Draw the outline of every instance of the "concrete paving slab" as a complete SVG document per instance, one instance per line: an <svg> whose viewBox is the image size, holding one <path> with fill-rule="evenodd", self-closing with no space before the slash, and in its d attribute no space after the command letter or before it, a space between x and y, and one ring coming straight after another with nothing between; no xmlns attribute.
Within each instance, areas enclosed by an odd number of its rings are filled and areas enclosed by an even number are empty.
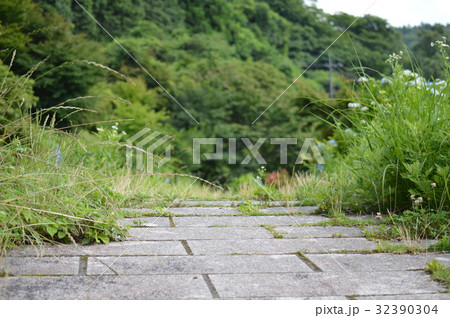
<svg viewBox="0 0 450 318"><path fill-rule="evenodd" d="M250 202L253 204L263 205L276 206L284 206L288 205L291 206L301 204L301 201L273 201L269 202L254 200L249 200L245 201L239 200L175 200L176 203L181 206L236 206L245 202Z"/></svg>
<svg viewBox="0 0 450 318"><path fill-rule="evenodd" d="M172 213L175 215L236 215L241 214L237 209L229 207L182 207L178 208L169 208L165 210Z"/></svg>
<svg viewBox="0 0 450 318"><path fill-rule="evenodd" d="M287 214L292 213L297 213L299 212L308 214L309 213L313 213L318 208L314 206L291 206L287 207L283 206L279 206L275 206L261 209L262 212L267 213Z"/></svg>
<svg viewBox="0 0 450 318"><path fill-rule="evenodd" d="M14 249L8 252L8 256L34 256L38 255L45 256L72 256L95 255L102 255L106 256L111 255L187 255L187 254L181 242L172 241L156 242L150 242L126 241L124 242L112 242L106 245L100 244L84 246L76 245L63 245L59 246L51 245L47 245L37 248L27 246Z"/></svg>
<svg viewBox="0 0 450 318"><path fill-rule="evenodd" d="M273 236L268 231L263 228L257 227L246 228L242 227L181 227L179 228L170 227L166 228L132 228L129 233L128 240L203 240L208 239L225 240L229 240L251 238L269 238Z"/></svg>
<svg viewBox="0 0 450 318"><path fill-rule="evenodd" d="M372 299L379 300L450 300L450 293L435 293L431 294L427 293L428 294L414 294L392 295L386 295L382 296L378 295L368 296L356 296L355 298L358 300L374 300Z"/></svg>
<svg viewBox="0 0 450 318"><path fill-rule="evenodd" d="M450 254L423 254L419 255L397 254L379 254L333 254L331 259L330 255L322 254L314 254L308 255L308 258L321 269L326 272L342 271L359 272L368 272L372 271L376 272L395 271L403 270L403 271L419 269L426 269L426 263L436 259L446 264L446 266L450 266Z"/></svg>
<svg viewBox="0 0 450 318"><path fill-rule="evenodd" d="M5 257L0 260L0 272L6 273L8 275L18 276L25 275L78 275L80 261L80 257L44 257L40 258L32 257Z"/></svg>
<svg viewBox="0 0 450 318"><path fill-rule="evenodd" d="M168 299L212 299L211 294L202 276L194 275L153 275L149 276L71 276L49 277L16 277L0 278L0 299L112 299L159 299L163 300Z"/></svg>
<svg viewBox="0 0 450 318"><path fill-rule="evenodd" d="M221 206L225 207L236 206L242 203L244 201L234 200L179 200L175 201L178 206Z"/></svg>
<svg viewBox="0 0 450 318"><path fill-rule="evenodd" d="M225 240L189 240L188 243L194 255L205 255L242 254L275 254L294 253L301 250L304 252L330 252L344 250L358 251L359 250L372 250L376 248L377 243L360 238L342 238L338 239L326 238L319 238L317 239L309 238L303 239L247 239Z"/></svg>
<svg viewBox="0 0 450 318"><path fill-rule="evenodd" d="M97 275L106 272L122 275L143 274L206 274L229 273L265 273L288 272L312 272L312 269L309 267L295 255L222 255L220 256L155 256L151 257L147 256L123 257L118 258L110 257L105 257L89 258L87 271L88 275ZM108 265L115 271L108 270Z"/></svg>
<svg viewBox="0 0 450 318"><path fill-rule="evenodd" d="M287 225L304 224L315 223L327 220L325 217L309 215L295 215L291 216L287 215L274 216L271 215L267 216L226 216L190 217L186 216L180 217L174 217L174 222L177 227L204 226L256 226L264 224L267 225Z"/></svg>
<svg viewBox="0 0 450 318"><path fill-rule="evenodd" d="M122 225L138 226L143 227L168 227L170 226L170 222L168 217L142 217L138 218L126 218L122 220L118 220L118 223Z"/></svg>
<svg viewBox="0 0 450 318"><path fill-rule="evenodd" d="M442 286L430 280L429 276L423 272L387 272L382 274L377 272L361 273L351 273L351 277L345 273L317 273L253 274L231 274L209 275L220 297L229 298L279 297L315 297L351 295L367 295L435 293L445 290Z"/></svg>
<svg viewBox="0 0 450 318"><path fill-rule="evenodd" d="M359 229L355 227L329 226L325 227L313 226L307 226L303 227L299 226L295 226L291 227L277 227L276 231L280 233L285 237L291 238L300 237L334 237L338 238L345 237L364 237L364 233Z"/></svg>

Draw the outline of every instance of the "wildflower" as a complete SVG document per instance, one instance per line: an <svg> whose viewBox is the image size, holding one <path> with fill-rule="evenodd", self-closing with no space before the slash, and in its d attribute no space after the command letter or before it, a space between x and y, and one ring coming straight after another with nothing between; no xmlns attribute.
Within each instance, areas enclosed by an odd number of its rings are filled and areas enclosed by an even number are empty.
<svg viewBox="0 0 450 318"><path fill-rule="evenodd" d="M404 76L413 76L414 73L409 70L404 70L403 73Z"/></svg>
<svg viewBox="0 0 450 318"><path fill-rule="evenodd" d="M369 79L363 76L364 77L359 77L357 80L358 83L364 82L368 82L369 80Z"/></svg>
<svg viewBox="0 0 450 318"><path fill-rule="evenodd" d="M120 132L124 135L126 135L128 134L124 131Z"/></svg>
<svg viewBox="0 0 450 318"><path fill-rule="evenodd" d="M365 120L361 120L361 123L365 125L366 123L367 125L367 121Z"/></svg>
<svg viewBox="0 0 450 318"><path fill-rule="evenodd" d="M118 126L114 125L110 127L113 128L111 129L118 130Z"/></svg>
<svg viewBox="0 0 450 318"><path fill-rule="evenodd" d="M410 197L410 198L413 202L415 200L415 196L413 193Z"/></svg>
<svg viewBox="0 0 450 318"><path fill-rule="evenodd" d="M417 200L416 201L415 199L414 204L417 206L421 204L421 201Z"/></svg>
<svg viewBox="0 0 450 318"><path fill-rule="evenodd" d="M62 153L60 148L58 144L56 150L56 162L59 166L61 163L61 161Z"/></svg>
<svg viewBox="0 0 450 318"><path fill-rule="evenodd" d="M337 146L337 142L333 139L331 139L327 141L329 142L327 143L333 144L331 145Z"/></svg>
<svg viewBox="0 0 450 318"><path fill-rule="evenodd" d="M360 109L363 111L367 111L369 108L366 106L364 106Z"/></svg>
<svg viewBox="0 0 450 318"><path fill-rule="evenodd" d="M385 84L389 83L390 82L387 78L383 77L380 81L380 83L384 85Z"/></svg>
<svg viewBox="0 0 450 318"><path fill-rule="evenodd" d="M437 89L432 88L431 87L430 92L436 96L440 95L439 91L435 90Z"/></svg>
<svg viewBox="0 0 450 318"><path fill-rule="evenodd" d="M381 220L382 218L381 213L379 212L377 212L376 219L377 219Z"/></svg>
<svg viewBox="0 0 450 318"><path fill-rule="evenodd" d="M360 104L355 102L353 103L348 103L348 108L358 108L362 105Z"/></svg>
<svg viewBox="0 0 450 318"><path fill-rule="evenodd" d="M421 203L423 202L423 198L422 197L418 197L417 200L418 201Z"/></svg>
<svg viewBox="0 0 450 318"><path fill-rule="evenodd" d="M105 130L101 128L97 128L97 131L102 132Z"/></svg>
<svg viewBox="0 0 450 318"><path fill-rule="evenodd" d="M437 184L433 182L432 184L431 182L431 188L436 188Z"/></svg>

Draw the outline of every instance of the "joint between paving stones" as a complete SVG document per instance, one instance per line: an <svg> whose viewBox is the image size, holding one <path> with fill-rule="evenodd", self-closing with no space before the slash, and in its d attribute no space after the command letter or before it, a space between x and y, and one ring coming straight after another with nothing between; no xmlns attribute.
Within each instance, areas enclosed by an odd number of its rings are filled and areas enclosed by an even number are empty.
<svg viewBox="0 0 450 318"><path fill-rule="evenodd" d="M219 292L218 294L217 290L213 284L208 274L202 274L202 276L211 294L213 299L219 299L220 297Z"/></svg>
<svg viewBox="0 0 450 318"><path fill-rule="evenodd" d="M313 262L310 259L300 252L297 252L295 255L302 261L310 268L315 272L323 272L323 270Z"/></svg>
<svg viewBox="0 0 450 318"><path fill-rule="evenodd" d="M185 240L181 240L181 242L185 250L188 255L194 255L187 241Z"/></svg>
<svg viewBox="0 0 450 318"><path fill-rule="evenodd" d="M78 275L81 276L86 276L87 274L87 266L88 256L81 256L79 262L79 266Z"/></svg>
<svg viewBox="0 0 450 318"><path fill-rule="evenodd" d="M171 215L167 218L169 219L170 227L176 227L176 224L175 223L172 215Z"/></svg>

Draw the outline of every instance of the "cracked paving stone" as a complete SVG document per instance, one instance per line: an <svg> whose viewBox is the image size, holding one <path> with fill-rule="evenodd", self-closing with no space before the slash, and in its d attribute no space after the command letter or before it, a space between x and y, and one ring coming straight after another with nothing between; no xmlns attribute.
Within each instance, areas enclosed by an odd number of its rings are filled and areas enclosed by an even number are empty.
<svg viewBox="0 0 450 318"><path fill-rule="evenodd" d="M70 276L48 277L16 277L0 278L0 299L64 299L68 300L81 299L163 299L212 299L211 293L201 275L152 275L150 276Z"/></svg>
<svg viewBox="0 0 450 318"><path fill-rule="evenodd" d="M325 227L317 226L308 226L304 227L298 226L292 227L277 227L275 230L280 233L285 237L334 237L338 238L343 237L364 237L364 233L359 229L355 227L329 226Z"/></svg>
<svg viewBox="0 0 450 318"><path fill-rule="evenodd" d="M43 257L39 258L35 257L5 257L0 260L0 272L4 272L8 275L18 276L23 275L78 275L80 257Z"/></svg>
<svg viewBox="0 0 450 318"><path fill-rule="evenodd" d="M170 212L175 215L237 215L241 213L237 210L238 209L227 207L181 207L179 208L171 208L165 209L169 212Z"/></svg>
<svg viewBox="0 0 450 318"><path fill-rule="evenodd" d="M382 272L391 271L425 269L427 262L430 262L435 259L447 265L445 266L450 266L450 254L423 254L419 255L397 254L387 254L381 253L379 254L340 254L326 255L312 254L307 256L310 260L325 272L343 271L358 272L366 272L371 271Z"/></svg>
<svg viewBox="0 0 450 318"><path fill-rule="evenodd" d="M257 227L252 228L232 227L184 227L176 228L170 227L172 228L153 228L155 229L132 228L127 239L132 240L196 240L213 239L222 240L220 239L228 240L248 238L269 238L273 236L263 228Z"/></svg>
<svg viewBox="0 0 450 318"><path fill-rule="evenodd" d="M8 252L7 256L34 256L38 255L45 256L72 256L95 255L170 255L185 255L187 254L181 242L172 241L156 242L124 241L126 242L112 242L105 245L99 244L83 246L79 245L61 245L57 246L53 245L45 245L37 248L29 246L26 246L14 249Z"/></svg>
<svg viewBox="0 0 450 318"><path fill-rule="evenodd" d="M194 255L201 255L238 254L273 254L294 253L299 251L308 252L330 252L344 250L356 251L361 250L374 250L378 243L361 238L315 238L306 238L304 239L256 239L216 240L190 240L188 242Z"/></svg>
<svg viewBox="0 0 450 318"><path fill-rule="evenodd" d="M132 275L130 274L195 274L240 273L265 273L288 272L313 272L308 266L295 255L223 255L219 256L158 256L148 257L144 256L115 258L113 257L103 257L89 258L87 271L88 275L107 274ZM114 271L108 269L109 263Z"/></svg>
<svg viewBox="0 0 450 318"><path fill-rule="evenodd" d="M276 206L272 206L274 207L270 207L261 209L261 212L267 213L286 214L293 213L297 213L299 212L308 214L313 213L317 210L317 207L313 206L296 206L290 207Z"/></svg>
<svg viewBox="0 0 450 318"><path fill-rule="evenodd" d="M177 227L206 226L249 226L270 225L289 225L315 223L327 220L329 219L320 216L306 215L301 215L287 216L289 215L273 216L219 216L197 217L193 216L189 217L186 216L182 217L174 217L174 222Z"/></svg>
<svg viewBox="0 0 450 318"><path fill-rule="evenodd" d="M316 297L350 295L404 294L435 293L445 290L438 283L431 281L429 276L423 272L392 272L376 273L372 272L364 273L360 272L348 274L344 273L317 273L253 274L232 274L210 275L211 280L222 298L288 297Z"/></svg>

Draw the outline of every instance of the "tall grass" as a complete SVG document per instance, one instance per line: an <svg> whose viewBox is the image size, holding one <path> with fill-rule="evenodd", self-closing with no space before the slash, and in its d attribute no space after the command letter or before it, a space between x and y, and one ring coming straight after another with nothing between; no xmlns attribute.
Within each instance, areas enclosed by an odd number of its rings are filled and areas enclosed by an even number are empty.
<svg viewBox="0 0 450 318"><path fill-rule="evenodd" d="M339 176L351 179L354 195L350 200L381 211L399 212L414 205L421 208L438 211L449 210L450 202L449 180L450 174L449 156L450 150L450 79L448 55L448 47L444 42L440 42L444 60L444 66L447 77L427 83L418 70L405 70L400 62L400 55L393 54L388 61L392 67L392 75L384 76L381 81L362 75L360 92L343 116L351 125L345 125L342 121L335 126L339 138L346 146L347 152L343 158L346 169Z"/></svg>
<svg viewBox="0 0 450 318"><path fill-rule="evenodd" d="M104 161L86 165L87 158L93 154L89 151L90 141L85 135L55 129L56 116L50 114L48 109L32 113L31 109L36 99L33 94L31 77L33 70L21 77L14 75L7 66L0 64L0 254L4 253L6 249L22 244L38 244L46 242L69 242L85 244L95 242L107 243L111 240L120 239L126 232L126 228L118 225L116 221L121 216L119 206L123 198L110 190L114 180L105 168ZM80 108L56 106L73 112L82 111ZM91 163L96 161L94 156Z"/></svg>

